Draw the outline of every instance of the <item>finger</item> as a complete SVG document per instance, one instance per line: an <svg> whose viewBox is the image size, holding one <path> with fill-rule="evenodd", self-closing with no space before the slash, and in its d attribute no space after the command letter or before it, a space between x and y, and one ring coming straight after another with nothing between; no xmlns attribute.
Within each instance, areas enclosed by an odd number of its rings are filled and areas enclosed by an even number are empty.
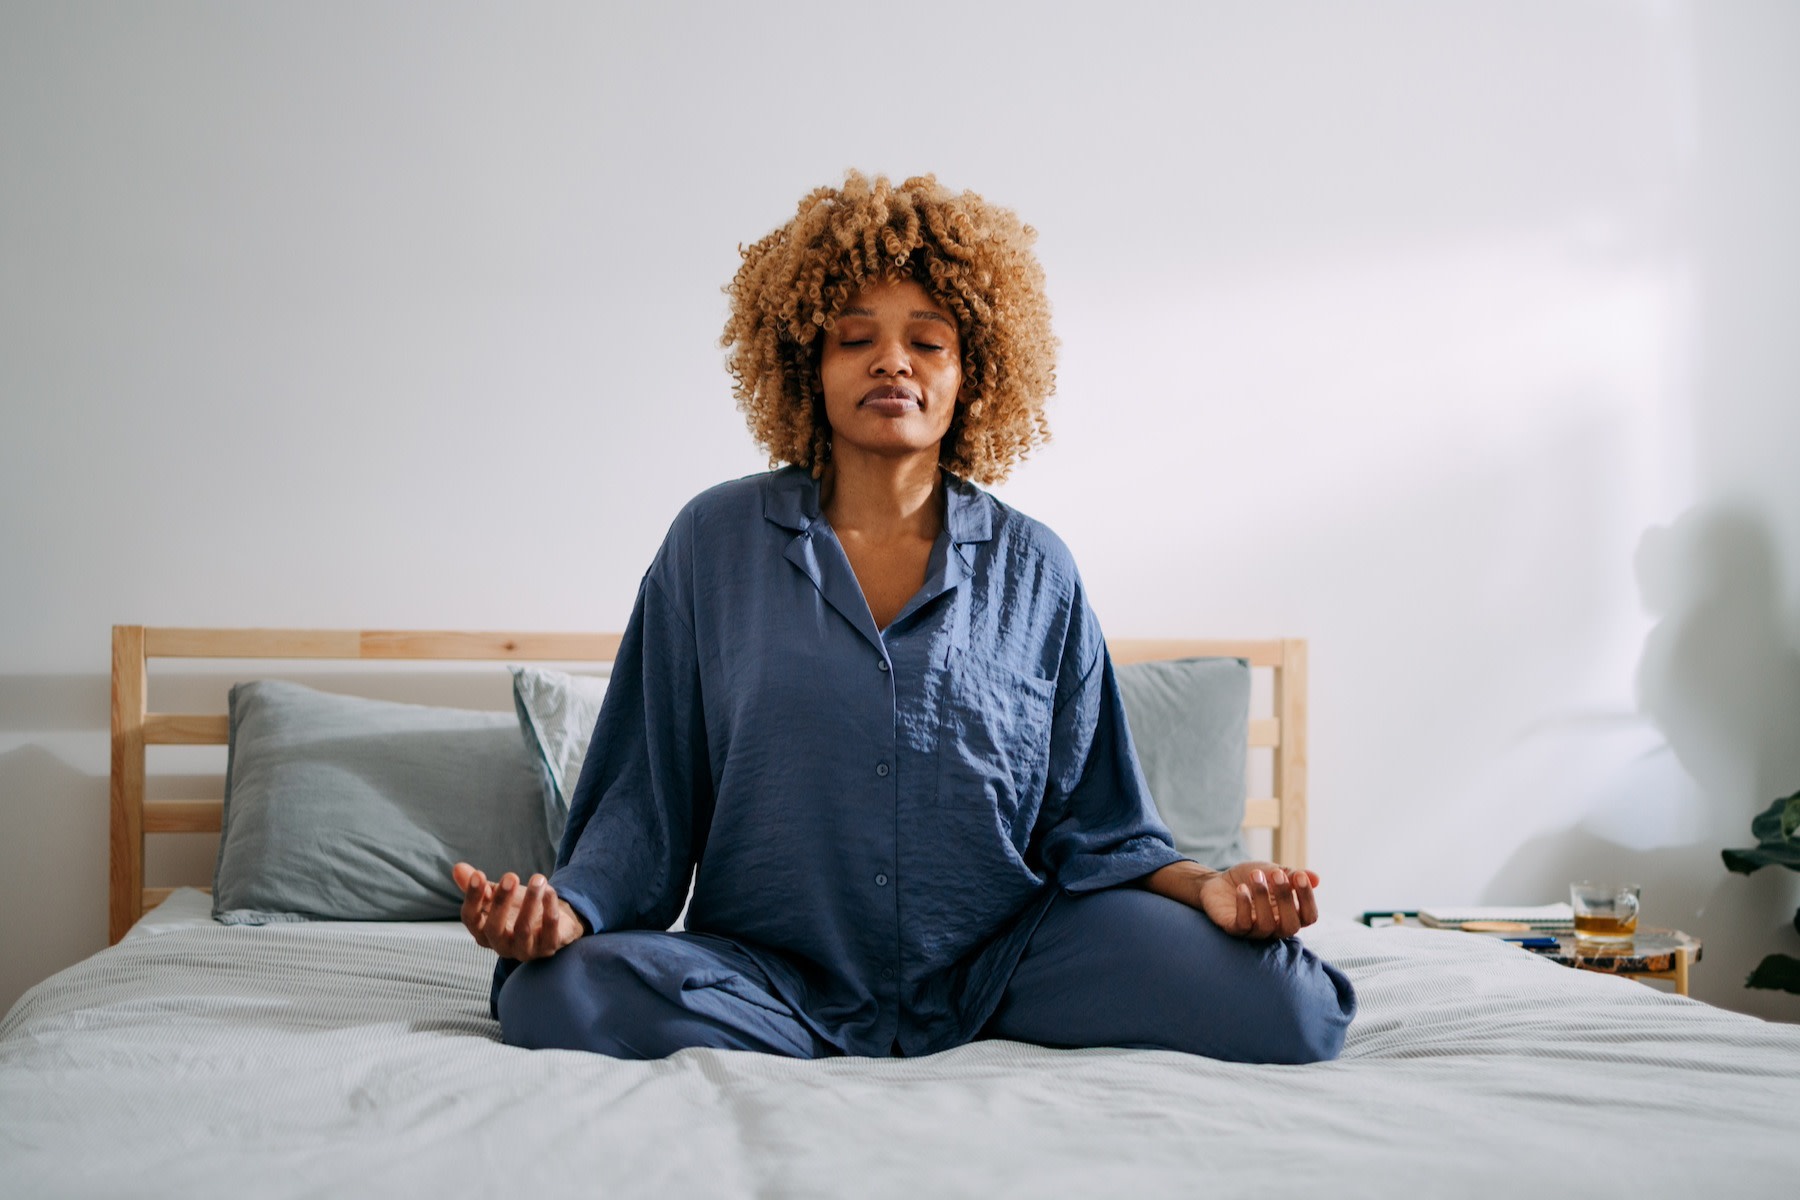
<svg viewBox="0 0 1800 1200"><path fill-rule="evenodd" d="M1297 874L1296 883L1297 912L1300 927L1304 927L1318 921L1318 910L1310 872L1303 871Z"/></svg>
<svg viewBox="0 0 1800 1200"><path fill-rule="evenodd" d="M493 886L478 869L468 879L469 890L465 892L464 911L464 920L478 944L491 949L491 942L487 935L485 924L492 900Z"/></svg>
<svg viewBox="0 0 1800 1200"><path fill-rule="evenodd" d="M1248 884L1239 883L1235 891L1236 903L1236 912L1234 924L1230 932L1241 936L1250 932L1254 924L1254 904L1252 894Z"/></svg>
<svg viewBox="0 0 1800 1200"><path fill-rule="evenodd" d="M538 900L537 893L522 879L515 889L519 902L508 933L510 949L510 956L524 961L531 957L530 951L535 939Z"/></svg>
<svg viewBox="0 0 1800 1200"><path fill-rule="evenodd" d="M510 889L507 894L503 916L506 923L503 927L510 944L516 949L519 941L519 926L529 895L525 881L509 872L507 877L510 881Z"/></svg>
<svg viewBox="0 0 1800 1200"><path fill-rule="evenodd" d="M486 926L494 948L508 957L515 957L512 953L512 934L524 897L524 893L516 873L508 872L502 877L493 905L488 914Z"/></svg>
<svg viewBox="0 0 1800 1200"><path fill-rule="evenodd" d="M560 900L547 880L542 880L540 890L541 921L534 949L538 957L550 956L561 949L563 942Z"/></svg>
<svg viewBox="0 0 1800 1200"><path fill-rule="evenodd" d="M1272 872L1271 883L1271 904L1274 920L1273 934L1282 938L1291 937L1299 930L1298 906L1295 891L1295 885L1298 875L1279 868Z"/></svg>
<svg viewBox="0 0 1800 1200"><path fill-rule="evenodd" d="M1276 924L1275 914L1267 874L1259 869L1254 874L1251 886L1255 912L1254 932L1258 938L1267 938L1273 934Z"/></svg>
<svg viewBox="0 0 1800 1200"><path fill-rule="evenodd" d="M451 872L452 880L459 891L467 892L469 879L474 875L474 868L466 862L459 861L452 865Z"/></svg>
<svg viewBox="0 0 1800 1200"><path fill-rule="evenodd" d="M1298 931L1301 924L1299 917L1298 902L1295 894L1290 888L1276 902L1278 920L1276 934L1282 938L1293 937Z"/></svg>
<svg viewBox="0 0 1800 1200"><path fill-rule="evenodd" d="M542 875L533 875L525 886L526 896L514 933L516 942L522 956L541 957L547 952L539 948L549 916L544 903L544 879Z"/></svg>
<svg viewBox="0 0 1800 1200"><path fill-rule="evenodd" d="M481 889L475 885L472 878L464 878L464 896L460 912L460 919L481 944L480 925L483 907Z"/></svg>
<svg viewBox="0 0 1800 1200"><path fill-rule="evenodd" d="M544 957L554 952L555 946L556 916L550 897L550 890L543 876L534 874L529 884L536 904L528 906L532 909L531 942L527 948L533 957Z"/></svg>

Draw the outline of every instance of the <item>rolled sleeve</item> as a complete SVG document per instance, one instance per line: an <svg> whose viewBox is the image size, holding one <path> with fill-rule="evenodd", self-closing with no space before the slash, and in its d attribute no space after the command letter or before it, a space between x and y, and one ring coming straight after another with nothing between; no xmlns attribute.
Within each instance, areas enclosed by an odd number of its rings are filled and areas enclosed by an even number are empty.
<svg viewBox="0 0 1800 1200"><path fill-rule="evenodd" d="M615 660L604 701L573 797L551 884L593 932L633 929L667 929L680 913L693 871L697 829L703 831L710 816L713 795L693 633L655 576L646 574ZM494 1000L499 989L517 963L503 958L495 971Z"/></svg>
<svg viewBox="0 0 1800 1200"><path fill-rule="evenodd" d="M622 642L590 748L571 801L571 811L552 883L594 930L668 929L680 911L693 868L696 823L710 808L712 793L692 633L655 579L647 575Z"/></svg>
<svg viewBox="0 0 1800 1200"><path fill-rule="evenodd" d="M1052 725L1051 760L1045 809L1049 825L1042 844L1042 859L1063 891L1079 894L1127 883L1183 858L1157 812L1137 760L1113 667L1097 622L1079 588L1064 657L1066 677L1078 680L1060 700Z"/></svg>

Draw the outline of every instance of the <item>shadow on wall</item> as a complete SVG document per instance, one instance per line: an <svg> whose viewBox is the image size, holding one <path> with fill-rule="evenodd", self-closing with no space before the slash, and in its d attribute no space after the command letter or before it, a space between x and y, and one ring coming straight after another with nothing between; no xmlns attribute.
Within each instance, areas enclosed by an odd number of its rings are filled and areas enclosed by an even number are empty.
<svg viewBox="0 0 1800 1200"><path fill-rule="evenodd" d="M27 745L0 755L0 828L7 832L0 845L0 904L4 909L4 942L7 961L0 979L0 1009L8 1009L27 986L106 946L108 781L74 769L41 746Z"/></svg>
<svg viewBox="0 0 1800 1200"><path fill-rule="evenodd" d="M1694 996L1720 1006L1771 1018L1800 1021L1800 1000L1784 993L1746 990L1742 981L1765 954L1796 949L1792 919L1800 898L1800 875L1769 869L1747 878L1726 872L1718 853L1726 846L1751 844L1749 821L1775 797L1800 788L1800 653L1783 621L1779 557L1766 525L1752 512L1723 506L1702 506L1641 538L1635 566L1644 605L1657 619L1638 664L1638 703L1646 725L1624 713L1584 732L1588 740L1601 735L1637 742L1637 752L1596 784L1590 803L1574 827L1535 838L1520 847L1494 875L1483 898L1493 903L1563 895L1570 881L1588 878L1643 884L1645 922L1685 929L1704 940L1703 960L1693 979Z"/></svg>
<svg viewBox="0 0 1800 1200"><path fill-rule="evenodd" d="M1640 543L1635 567L1646 608L1660 619L1647 640L1637 679L1640 708L1654 721L1685 768L1717 806L1742 814L1742 836L1748 838L1749 819L1775 798L1800 788L1800 656L1784 620L1777 555L1767 526L1751 511L1720 506L1703 506L1687 512L1669 527L1649 530Z"/></svg>
<svg viewBox="0 0 1800 1200"><path fill-rule="evenodd" d="M1706 867L1724 885L1711 889L1710 937L1725 946L1744 938L1740 951L1720 956L1735 988L1764 953L1796 951L1792 921L1798 888L1791 873L1770 869L1748 879L1726 873L1717 852L1728 845L1750 845L1749 821L1773 799L1800 789L1800 652L1784 615L1780 561L1768 526L1755 511L1725 505L1703 505L1685 513L1669 527L1647 531L1635 556L1638 581L1647 610L1660 619L1646 641L1638 676L1638 702L1707 801L1711 844L1703 846ZM1712 997L1733 1007L1800 1021L1800 999L1778 993L1750 992L1740 998Z"/></svg>
<svg viewBox="0 0 1800 1200"><path fill-rule="evenodd" d="M0 675L0 730L6 733L88 731L107 732L110 720L110 676L93 674L71 675Z"/></svg>

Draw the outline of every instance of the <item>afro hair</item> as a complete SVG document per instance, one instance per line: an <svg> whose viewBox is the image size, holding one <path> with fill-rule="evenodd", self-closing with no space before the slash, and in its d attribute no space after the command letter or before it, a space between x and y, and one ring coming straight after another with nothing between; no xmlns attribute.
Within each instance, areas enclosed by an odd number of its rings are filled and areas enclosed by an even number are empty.
<svg viewBox="0 0 1800 1200"><path fill-rule="evenodd" d="M831 439L818 375L822 335L830 331L851 296L869 284L911 279L955 316L961 333L963 386L939 456L943 469L983 484L998 482L1050 433L1042 408L1055 387L1055 348L1042 269L1031 250L1037 231L973 192L952 193L927 174L897 185L850 170L841 188L820 187L803 198L793 219L748 247L740 247L741 266L727 288L731 313L721 339L739 408L771 464L794 463L821 475Z"/></svg>

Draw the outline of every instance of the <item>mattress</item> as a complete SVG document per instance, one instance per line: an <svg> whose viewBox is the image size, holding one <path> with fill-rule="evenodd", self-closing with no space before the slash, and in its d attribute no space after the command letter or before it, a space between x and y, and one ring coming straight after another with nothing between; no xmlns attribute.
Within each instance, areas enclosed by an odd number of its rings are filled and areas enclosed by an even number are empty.
<svg viewBox="0 0 1800 1200"><path fill-rule="evenodd" d="M388 1196L504 1188L528 1196L1112 1196L1172 1188L1231 1197L1273 1187L1297 1196L1690 1196L1788 1192L1799 1160L1800 1028L1729 1013L1631 981L1566 969L1499 942L1471 934L1322 922L1305 939L1354 978L1362 1004L1340 1061L1307 1066L1248 1066L1142 1049L1065 1051L991 1040L922 1059L793 1061L746 1053L692 1049L653 1064L504 1047L486 1007L491 958L456 924L331 923L228 928L211 922L205 895L179 890L116 945L34 987L0 1023L0 1177L15 1196Z"/></svg>

